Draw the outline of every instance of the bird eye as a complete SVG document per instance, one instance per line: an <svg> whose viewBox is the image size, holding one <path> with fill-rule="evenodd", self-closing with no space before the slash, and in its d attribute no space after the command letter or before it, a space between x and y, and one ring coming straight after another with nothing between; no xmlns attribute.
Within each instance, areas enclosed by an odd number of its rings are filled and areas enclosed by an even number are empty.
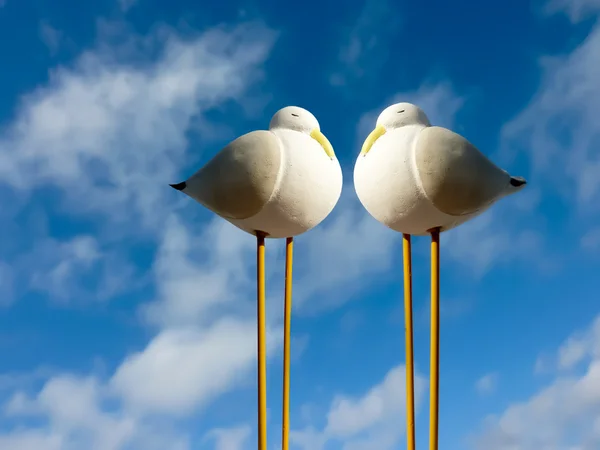
<svg viewBox="0 0 600 450"><path fill-rule="evenodd" d="M401 113L405 112L405 110L401 110L396 113Z"/></svg>
<svg viewBox="0 0 600 450"><path fill-rule="evenodd" d="M294 113L291 113L291 115L295 117L299 117L300 116Z"/></svg>

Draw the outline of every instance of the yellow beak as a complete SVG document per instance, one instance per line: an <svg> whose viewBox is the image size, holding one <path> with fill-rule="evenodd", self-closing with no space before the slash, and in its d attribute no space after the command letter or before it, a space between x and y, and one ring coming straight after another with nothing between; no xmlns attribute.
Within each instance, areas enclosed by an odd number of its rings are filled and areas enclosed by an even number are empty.
<svg viewBox="0 0 600 450"><path fill-rule="evenodd" d="M335 153L334 155L333 147L323 133L319 130L315 128L311 131L310 136L318 142L322 147L327 155L332 159L334 159Z"/></svg>
<svg viewBox="0 0 600 450"><path fill-rule="evenodd" d="M370 150L376 141L379 138L386 133L385 127L379 124L368 136L364 142L361 151L360 155L365 156Z"/></svg>

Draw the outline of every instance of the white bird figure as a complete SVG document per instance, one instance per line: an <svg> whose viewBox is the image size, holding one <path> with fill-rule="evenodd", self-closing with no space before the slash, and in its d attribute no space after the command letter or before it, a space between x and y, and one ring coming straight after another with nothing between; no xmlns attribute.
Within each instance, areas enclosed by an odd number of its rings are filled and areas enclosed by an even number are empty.
<svg viewBox="0 0 600 450"><path fill-rule="evenodd" d="M262 130L250 132L234 140L225 147L210 161L186 181L171 186L186 194L234 225L254 235L259 231L271 238L283 238L296 236L313 228L328 216L335 206L341 194L343 181L341 168L330 143L322 133L317 119L308 111L302 108L290 106L278 111L272 118L268 131Z"/></svg>
<svg viewBox="0 0 600 450"><path fill-rule="evenodd" d="M413 342L412 314L411 235L431 235L431 343L430 384L430 450L438 450L439 366L439 233L453 228L482 213L500 198L518 192L526 185L525 179L511 176L493 163L466 139L447 129L431 125L425 113L418 107L409 103L397 103L386 108L378 117L375 128L366 139L355 165L354 182L356 192L365 209L376 219L392 229L403 233L405 334L406 338L407 450L415 450Z"/></svg>
<svg viewBox="0 0 600 450"><path fill-rule="evenodd" d="M284 383L282 434L282 448L289 448L290 347L293 237L305 232L316 226L328 216L339 200L343 183L341 168L330 143L320 130L318 120L308 111L300 107L291 106L280 109L273 117L268 130L253 131L236 139L223 148L216 156L187 180L170 186L183 192L237 227L257 237L258 345L258 450L267 450L266 407L266 334L265 301L265 238L287 238L286 247L285 313L284 322Z"/></svg>
<svg viewBox="0 0 600 450"><path fill-rule="evenodd" d="M355 165L354 182L356 192L362 204L374 218L396 231L414 235L425 235L435 228L445 231L457 226L480 214L502 197L519 191L527 183L522 177L512 177L493 163L465 138L447 129L431 125L425 113L418 107L409 103L399 103L388 107L379 115L375 128L367 138Z"/></svg>

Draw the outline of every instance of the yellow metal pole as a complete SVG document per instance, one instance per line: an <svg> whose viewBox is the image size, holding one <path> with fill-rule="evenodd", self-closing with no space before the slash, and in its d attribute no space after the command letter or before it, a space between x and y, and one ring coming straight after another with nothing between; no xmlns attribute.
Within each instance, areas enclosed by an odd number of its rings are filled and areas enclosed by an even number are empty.
<svg viewBox="0 0 600 450"><path fill-rule="evenodd" d="M439 350L440 338L439 289L440 264L439 241L440 229L435 229L431 231L431 328L430 372L430 425L429 446L430 450L438 450L438 429L439 407Z"/></svg>
<svg viewBox="0 0 600 450"><path fill-rule="evenodd" d="M414 398L414 366L413 343L413 327L412 304L412 274L411 251L411 236L408 234L403 234L403 250L404 272L404 305L405 327L406 377L406 422L407 444L407 450L415 450L415 421Z"/></svg>
<svg viewBox="0 0 600 450"><path fill-rule="evenodd" d="M292 282L293 248L293 238L289 237L286 241L286 262L285 285L284 316L284 354L283 377L283 401L282 424L282 450L289 450L289 436L290 414L290 353L291 331L292 299Z"/></svg>
<svg viewBox="0 0 600 450"><path fill-rule="evenodd" d="M267 416L266 379L266 301L265 274L265 237L264 233L257 232L257 322L258 346L257 350L258 356L258 450L267 450L267 426L266 422Z"/></svg>

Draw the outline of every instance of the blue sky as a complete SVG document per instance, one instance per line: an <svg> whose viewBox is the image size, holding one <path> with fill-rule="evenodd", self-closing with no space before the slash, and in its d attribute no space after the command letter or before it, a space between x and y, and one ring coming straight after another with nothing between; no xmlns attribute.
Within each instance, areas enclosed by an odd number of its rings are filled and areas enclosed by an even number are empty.
<svg viewBox="0 0 600 450"><path fill-rule="evenodd" d="M410 101L423 107L433 123L457 130L510 172L529 178L527 190L500 202L484 215L442 236L442 319L440 447L449 450L590 450L600 448L600 319L596 279L600 263L600 123L600 29L598 0L508 1L504 3L353 1L343 3L306 1L297 6L276 2L218 2L206 5L186 0L106 0L84 3L71 0L0 1L0 230L0 450L210 450L247 450L256 446L254 240L166 186L191 174L233 137L266 126L274 111L292 103L312 110L335 149L344 171L345 188L336 210L317 228L297 239L293 331L292 398L292 446L299 450L405 449L401 237L376 222L359 206L351 182L355 158L379 111L394 101ZM268 241L269 449L280 446L281 344L284 247L280 242ZM421 449L427 444L429 258L427 239L414 239L415 346L417 373L417 440Z"/></svg>

